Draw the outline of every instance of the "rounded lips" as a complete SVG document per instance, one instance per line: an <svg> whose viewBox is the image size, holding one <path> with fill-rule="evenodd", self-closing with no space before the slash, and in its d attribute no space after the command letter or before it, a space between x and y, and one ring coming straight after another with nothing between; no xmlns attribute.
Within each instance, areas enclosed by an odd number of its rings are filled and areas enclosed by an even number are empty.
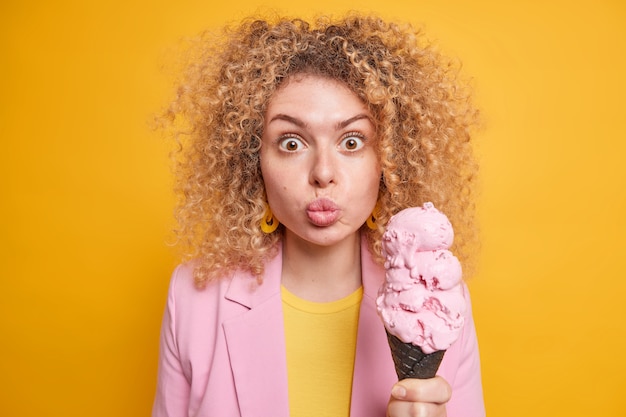
<svg viewBox="0 0 626 417"><path fill-rule="evenodd" d="M306 213L310 222L317 226L329 226L333 224L338 220L340 211L339 206L333 201L327 198L319 198L308 204L306 208Z"/></svg>

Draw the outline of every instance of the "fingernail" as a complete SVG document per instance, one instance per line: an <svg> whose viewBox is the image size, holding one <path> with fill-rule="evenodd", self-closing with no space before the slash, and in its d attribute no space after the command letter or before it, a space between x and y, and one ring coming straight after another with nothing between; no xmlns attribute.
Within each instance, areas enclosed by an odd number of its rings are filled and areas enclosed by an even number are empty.
<svg viewBox="0 0 626 417"><path fill-rule="evenodd" d="M391 391L392 396L398 399L401 399L405 397L406 395L406 390L403 386L399 385L395 385L392 389L392 393Z"/></svg>

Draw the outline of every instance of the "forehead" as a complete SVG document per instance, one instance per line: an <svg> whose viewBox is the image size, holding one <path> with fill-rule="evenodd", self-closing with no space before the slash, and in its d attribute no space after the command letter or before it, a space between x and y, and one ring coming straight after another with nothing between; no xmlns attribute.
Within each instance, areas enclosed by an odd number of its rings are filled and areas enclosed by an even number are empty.
<svg viewBox="0 0 626 417"><path fill-rule="evenodd" d="M338 110L353 111L358 110L369 114L368 107L347 85L340 81L330 78L322 76L306 74L297 74L291 76L280 85L270 98L267 109L268 113L287 110L293 111L324 107L329 111L332 109Z"/></svg>

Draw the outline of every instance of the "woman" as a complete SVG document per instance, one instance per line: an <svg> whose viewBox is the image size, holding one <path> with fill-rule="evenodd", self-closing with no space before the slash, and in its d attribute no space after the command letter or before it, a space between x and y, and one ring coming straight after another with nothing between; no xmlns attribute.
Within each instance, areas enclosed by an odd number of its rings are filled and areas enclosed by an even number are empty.
<svg viewBox="0 0 626 417"><path fill-rule="evenodd" d="M168 114L180 133L182 152L178 160L179 230L191 259L174 272L162 328L158 386L153 416L326 416L484 416L478 354L470 310L462 337L446 352L437 378L397 382L382 323L376 314L374 300L384 275L380 253L381 236L388 218L401 209L431 201L449 216L459 237L454 250L466 262L472 235L472 180L475 170L467 131L477 118L449 63L421 41L418 33L375 18L352 15L338 21L322 19L313 26L301 20L249 21L227 31L221 40L203 38Z"/></svg>

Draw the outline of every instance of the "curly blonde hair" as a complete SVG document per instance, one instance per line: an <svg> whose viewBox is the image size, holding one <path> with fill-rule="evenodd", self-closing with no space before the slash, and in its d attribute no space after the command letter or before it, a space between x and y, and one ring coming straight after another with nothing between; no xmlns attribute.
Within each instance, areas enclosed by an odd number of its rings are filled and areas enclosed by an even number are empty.
<svg viewBox="0 0 626 417"><path fill-rule="evenodd" d="M266 207L266 196L258 159L266 106L273 93L292 75L306 73L335 79L345 84L368 105L376 124L382 172L376 230L364 228L372 254L381 263L380 249L383 227L392 215L404 208L430 201L448 216L456 232L454 251L465 265L469 261L475 239L473 191L477 167L470 142L470 130L477 120L477 112L471 103L468 88L458 81L459 65L438 53L419 31L408 25L388 23L377 17L351 14L341 19L319 18L312 24L298 18L250 19L217 35L207 32L198 38L174 99L164 116L175 131L181 148L175 153L176 187L179 197L176 214L179 225L177 232L187 258L196 259L195 278L199 287L236 269L248 270L260 278L266 260L275 254L276 244L283 234L282 226L272 234L264 234L259 227Z"/></svg>

